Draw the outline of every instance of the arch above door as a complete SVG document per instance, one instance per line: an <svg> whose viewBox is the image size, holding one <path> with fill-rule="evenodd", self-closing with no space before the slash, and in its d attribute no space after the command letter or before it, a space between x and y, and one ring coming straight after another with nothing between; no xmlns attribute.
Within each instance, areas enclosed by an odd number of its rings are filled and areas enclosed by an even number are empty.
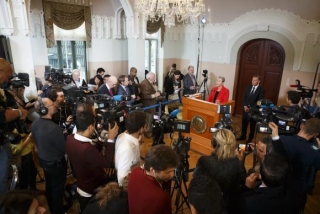
<svg viewBox="0 0 320 214"><path fill-rule="evenodd" d="M260 84L265 90L265 94L264 98L270 100L276 105L278 98L280 89L283 70L284 63L286 58L284 48L278 43L272 40L266 39L256 39L248 42L244 44L239 52L239 69L237 74L238 78L236 78L236 92L235 99L237 104L235 108L235 112L237 115L241 115L243 111L243 107L242 102L243 94L247 86L251 84L252 77L255 75L260 75L262 78Z"/></svg>

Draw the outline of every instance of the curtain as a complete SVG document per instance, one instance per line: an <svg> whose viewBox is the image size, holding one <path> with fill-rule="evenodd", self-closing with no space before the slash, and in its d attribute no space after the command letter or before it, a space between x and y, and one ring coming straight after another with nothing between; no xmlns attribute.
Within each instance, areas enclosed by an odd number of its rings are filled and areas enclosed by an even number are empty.
<svg viewBox="0 0 320 214"><path fill-rule="evenodd" d="M147 21L147 33L151 34L156 33L161 27L161 47L162 47L164 40L165 28L164 21L163 23L162 18L160 18L159 21Z"/></svg>
<svg viewBox="0 0 320 214"><path fill-rule="evenodd" d="M92 34L91 33L92 22L91 19L91 11L89 6L74 5L70 4L54 2L50 2L43 0L43 5L45 21L45 27L47 47L49 48L53 46L55 42L53 24L57 25L60 28L67 30L71 30L77 28L81 26L84 21L85 23L86 34L87 40L87 47L91 47Z"/></svg>

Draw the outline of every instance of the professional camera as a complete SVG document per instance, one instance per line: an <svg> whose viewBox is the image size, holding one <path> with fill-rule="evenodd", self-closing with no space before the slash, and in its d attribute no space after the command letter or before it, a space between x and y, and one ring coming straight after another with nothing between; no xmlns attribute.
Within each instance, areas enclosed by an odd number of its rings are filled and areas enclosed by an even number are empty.
<svg viewBox="0 0 320 214"><path fill-rule="evenodd" d="M269 127L268 123L273 122L277 125L279 129L279 133L286 134L291 134L296 133L299 129L300 124L302 119L306 119L304 114L304 110L300 108L292 108L292 111L288 111L282 106L276 106L269 100L263 99L257 102L260 108L250 108L249 117L257 121L257 132L262 133L270 133L273 131Z"/></svg>
<svg viewBox="0 0 320 214"><path fill-rule="evenodd" d="M297 79L296 81L296 85L289 85L292 87L297 87L297 91L299 92L300 97L304 99L305 98L312 98L313 94L313 92L317 92L317 89L311 89L308 87L304 86L300 84L300 80Z"/></svg>
<svg viewBox="0 0 320 214"><path fill-rule="evenodd" d="M203 70L202 76L205 78L207 78L208 70Z"/></svg>
<svg viewBox="0 0 320 214"><path fill-rule="evenodd" d="M101 109L97 109L96 113L96 128L98 132L101 132L103 130L108 130L109 128L109 123L112 129L115 125L117 123L118 125L124 122L126 116L128 112L128 109L125 103L121 103L113 108L107 109L109 108Z"/></svg>
<svg viewBox="0 0 320 214"><path fill-rule="evenodd" d="M9 82L5 83L3 86L4 89L7 89L11 84L13 87L14 88L19 88L25 86L29 87L29 74L27 73L18 73L17 75L15 72ZM14 79L14 78L18 78L19 79Z"/></svg>
<svg viewBox="0 0 320 214"><path fill-rule="evenodd" d="M190 137L183 137L181 133L190 133L190 126L191 122L189 121L179 120L175 120L174 123L174 131L178 131L179 132L179 136L178 139L174 140L173 144L173 148L177 153L180 157L187 157L187 154L190 149L190 145L191 139Z"/></svg>
<svg viewBox="0 0 320 214"><path fill-rule="evenodd" d="M179 120L175 120L174 123L174 131L178 131L178 139L174 139L172 146L173 148L179 156L180 158L180 163L176 171L176 175L178 175L176 179L179 180L188 181L190 169L189 171L189 164L188 160L189 156L188 153L190 149L191 139L190 137L185 137L181 134L184 133L190 133L190 126L191 122L189 121Z"/></svg>
<svg viewBox="0 0 320 214"><path fill-rule="evenodd" d="M3 144L8 142L12 144L19 144L19 143L21 139L21 138L20 134L16 133L13 132L6 129L0 128L0 145L4 145Z"/></svg>
<svg viewBox="0 0 320 214"><path fill-rule="evenodd" d="M234 123L231 117L231 105L219 105L216 113L223 114L223 116L220 120L220 121L215 123L214 126L215 127L210 127L209 132L213 133L220 129L227 129L231 131L235 134L235 131L232 125Z"/></svg>
<svg viewBox="0 0 320 214"><path fill-rule="evenodd" d="M152 125L152 132L153 142L152 146L153 146L161 144L165 144L163 140L164 140L164 134L168 134L168 133L172 134L174 130L174 117L173 117L170 115L163 114L159 120L155 120Z"/></svg>
<svg viewBox="0 0 320 214"><path fill-rule="evenodd" d="M45 80L47 81L51 81L53 83L59 83L70 84L72 81L72 76L71 72L66 72L62 69L60 69L52 68L49 72L45 71Z"/></svg>

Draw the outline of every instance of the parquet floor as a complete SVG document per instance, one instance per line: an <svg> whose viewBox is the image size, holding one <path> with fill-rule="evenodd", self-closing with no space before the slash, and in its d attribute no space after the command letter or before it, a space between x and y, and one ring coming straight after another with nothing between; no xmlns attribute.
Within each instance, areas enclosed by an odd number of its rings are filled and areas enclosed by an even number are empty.
<svg viewBox="0 0 320 214"><path fill-rule="evenodd" d="M312 196L308 196L308 199L304 214L320 214L320 173L317 173L317 175L315 187L314 192ZM196 165L198 159L201 155L191 150L189 153L190 156L188 160L190 165L190 169L194 168ZM148 151L152 144L152 139L146 138L145 137L144 142L141 146L141 156L144 157L147 151ZM78 213L79 209L79 205L77 201L75 201L72 206L67 212L69 214L74 214ZM252 154L251 154L247 156L245 164L246 168L247 168L251 167L253 163L252 160ZM189 214L190 212L187 208L185 204L183 206L183 210L179 210L178 214L179 213L182 213ZM234 121L237 125L241 124L241 118L239 117L233 117ZM165 139L166 145L170 145L171 141L170 137L166 135ZM46 200L44 196L40 196L40 202L46 206ZM175 206L176 198L174 194L172 198L173 210L175 210ZM38 189L44 190L44 183L38 183ZM189 175L189 181L192 177L192 173L191 172ZM262 137L258 135L258 137L256 138ZM70 183L71 179L69 179ZM41 170L40 173L42 174ZM48 213L50 212L45 212Z"/></svg>

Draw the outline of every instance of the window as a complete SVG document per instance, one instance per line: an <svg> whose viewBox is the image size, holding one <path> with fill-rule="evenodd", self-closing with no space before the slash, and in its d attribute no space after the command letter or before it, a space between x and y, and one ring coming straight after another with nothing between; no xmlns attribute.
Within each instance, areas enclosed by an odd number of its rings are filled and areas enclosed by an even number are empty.
<svg viewBox="0 0 320 214"><path fill-rule="evenodd" d="M157 72L157 40L155 39L146 39L145 42L145 69L149 71Z"/></svg>
<svg viewBox="0 0 320 214"><path fill-rule="evenodd" d="M87 63L86 62L86 42L84 41L63 41L57 40L52 48L48 48L48 56L49 64L52 68L63 69L66 71L71 71L74 69L80 69L81 73L80 75L85 78L86 78Z"/></svg>

